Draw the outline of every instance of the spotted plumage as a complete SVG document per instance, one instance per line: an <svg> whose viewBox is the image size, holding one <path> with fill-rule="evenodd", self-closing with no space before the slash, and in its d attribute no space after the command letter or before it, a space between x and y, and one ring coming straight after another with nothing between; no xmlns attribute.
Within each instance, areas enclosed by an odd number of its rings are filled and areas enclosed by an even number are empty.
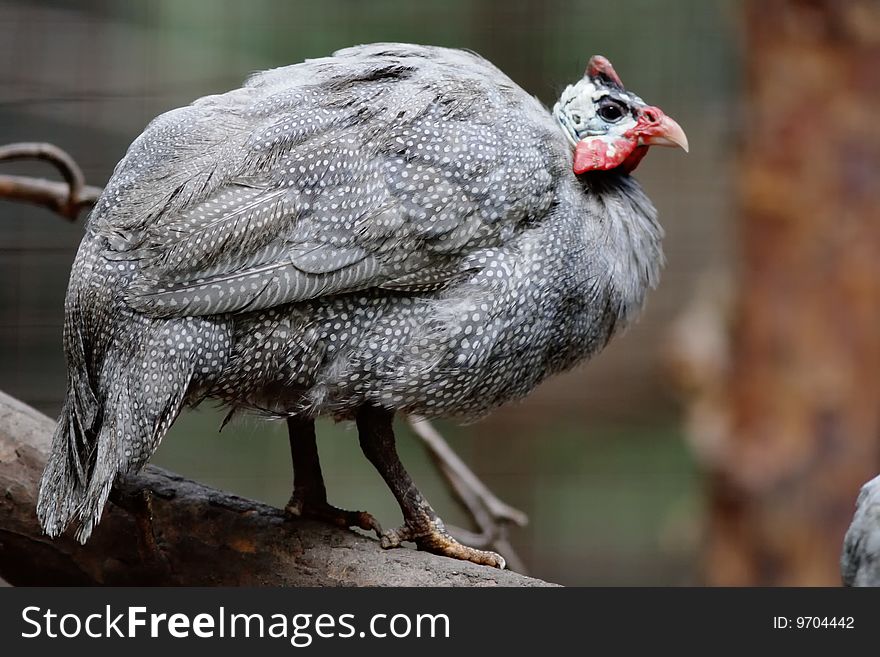
<svg viewBox="0 0 880 657"><path fill-rule="evenodd" d="M332 56L254 75L243 88L202 99L156 118L129 148L92 213L70 277L64 336L69 375L68 393L41 488L38 514L48 534L57 535L72 521L85 541L96 523L116 475L142 467L182 408L213 397L232 408L277 416L353 418L364 405L427 416L477 417L532 390L540 381L596 353L641 308L646 291L656 283L662 258L656 213L636 182L622 170L576 176L572 170L573 124L589 120L557 106L556 118L491 64L470 52L399 44L379 44L345 49ZM599 92L597 78L583 96L567 90L565 100L577 108Z"/></svg>

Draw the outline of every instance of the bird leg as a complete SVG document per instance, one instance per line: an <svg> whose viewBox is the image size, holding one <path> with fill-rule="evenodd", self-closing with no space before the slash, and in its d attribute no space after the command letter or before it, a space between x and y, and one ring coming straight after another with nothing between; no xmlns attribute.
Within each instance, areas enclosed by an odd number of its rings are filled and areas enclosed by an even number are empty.
<svg viewBox="0 0 880 657"><path fill-rule="evenodd" d="M392 424L394 412L366 405L359 409L356 420L362 451L384 479L400 506L404 519L404 525L399 528L385 532L381 537L381 546L386 549L399 546L402 541L412 541L422 550L449 557L504 569L506 561L499 555L493 552L475 549L458 543L447 531L443 522L420 492L400 461L396 449Z"/></svg>
<svg viewBox="0 0 880 657"><path fill-rule="evenodd" d="M314 420L294 416L287 419L294 476L294 487L292 495L284 510L290 516L316 519L341 527L356 527L369 531L374 531L381 538L383 530L375 518L367 512L342 510L328 503L317 449Z"/></svg>
<svg viewBox="0 0 880 657"><path fill-rule="evenodd" d="M427 450L430 457L449 486L452 495L470 516L480 531L477 533L449 526L448 531L459 541L475 547L492 549L504 557L510 569L527 575L524 563L514 550L508 539L508 530L511 525L524 526L529 522L525 513L503 502L477 477L455 452L429 420L416 416L409 416L408 420L412 429Z"/></svg>

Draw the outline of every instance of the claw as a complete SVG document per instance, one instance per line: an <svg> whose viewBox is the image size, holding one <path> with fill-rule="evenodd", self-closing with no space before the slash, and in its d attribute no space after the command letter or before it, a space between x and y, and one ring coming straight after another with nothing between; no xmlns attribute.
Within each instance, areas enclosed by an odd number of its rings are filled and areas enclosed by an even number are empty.
<svg viewBox="0 0 880 657"><path fill-rule="evenodd" d="M368 531L373 531L380 540L383 535L383 531L379 523L372 514L362 511L350 511L337 508L325 502L310 503L293 496L285 507L284 511L289 517L308 518L328 523L338 527L349 528L356 527Z"/></svg>
<svg viewBox="0 0 880 657"><path fill-rule="evenodd" d="M414 541L419 549L439 555L502 569L506 567L506 560L495 552L468 547L455 540L448 532L440 519L430 521L423 527L416 527L406 524L396 529L390 530L380 536L380 546L384 549L389 549L397 547L404 541Z"/></svg>

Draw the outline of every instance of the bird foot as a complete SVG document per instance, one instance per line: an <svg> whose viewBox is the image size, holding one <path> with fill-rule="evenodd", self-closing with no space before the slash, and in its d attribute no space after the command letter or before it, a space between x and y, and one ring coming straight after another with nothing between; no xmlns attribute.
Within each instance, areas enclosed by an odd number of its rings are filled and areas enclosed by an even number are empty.
<svg viewBox="0 0 880 657"><path fill-rule="evenodd" d="M506 567L505 559L495 552L471 548L460 543L451 536L440 519L436 518L432 520L426 520L424 524L414 524L408 523L398 528L384 532L380 537L380 544L383 549L398 547L402 541L413 541L422 550L435 554L497 568L502 569Z"/></svg>
<svg viewBox="0 0 880 657"><path fill-rule="evenodd" d="M500 500L470 469L458 456L430 421L417 416L409 416L409 423L415 434L422 442L432 460L449 486L454 496L463 506L479 529L478 533L450 527L449 532L461 543L480 548L491 548L503 555L513 570L524 574L527 570L507 539L508 528L512 525L525 526L529 520L525 514Z"/></svg>
<svg viewBox="0 0 880 657"><path fill-rule="evenodd" d="M283 510L288 517L307 518L317 520L339 527L346 528L356 527L368 531L373 531L381 539L383 535L382 527L371 513L360 511L351 511L340 509L329 504L325 501L309 501L293 496Z"/></svg>

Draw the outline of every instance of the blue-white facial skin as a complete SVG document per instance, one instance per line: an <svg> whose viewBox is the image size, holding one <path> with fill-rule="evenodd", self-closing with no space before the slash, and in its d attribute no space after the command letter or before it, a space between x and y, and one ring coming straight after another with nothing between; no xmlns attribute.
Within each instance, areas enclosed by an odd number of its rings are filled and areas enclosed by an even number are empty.
<svg viewBox="0 0 880 657"><path fill-rule="evenodd" d="M601 80L585 77L573 85L569 85L562 93L560 99L553 108L553 113L572 146L585 139L599 139L611 143L623 137L625 133L635 127L637 121L636 110L646 105L641 98L617 87L602 84Z"/></svg>

